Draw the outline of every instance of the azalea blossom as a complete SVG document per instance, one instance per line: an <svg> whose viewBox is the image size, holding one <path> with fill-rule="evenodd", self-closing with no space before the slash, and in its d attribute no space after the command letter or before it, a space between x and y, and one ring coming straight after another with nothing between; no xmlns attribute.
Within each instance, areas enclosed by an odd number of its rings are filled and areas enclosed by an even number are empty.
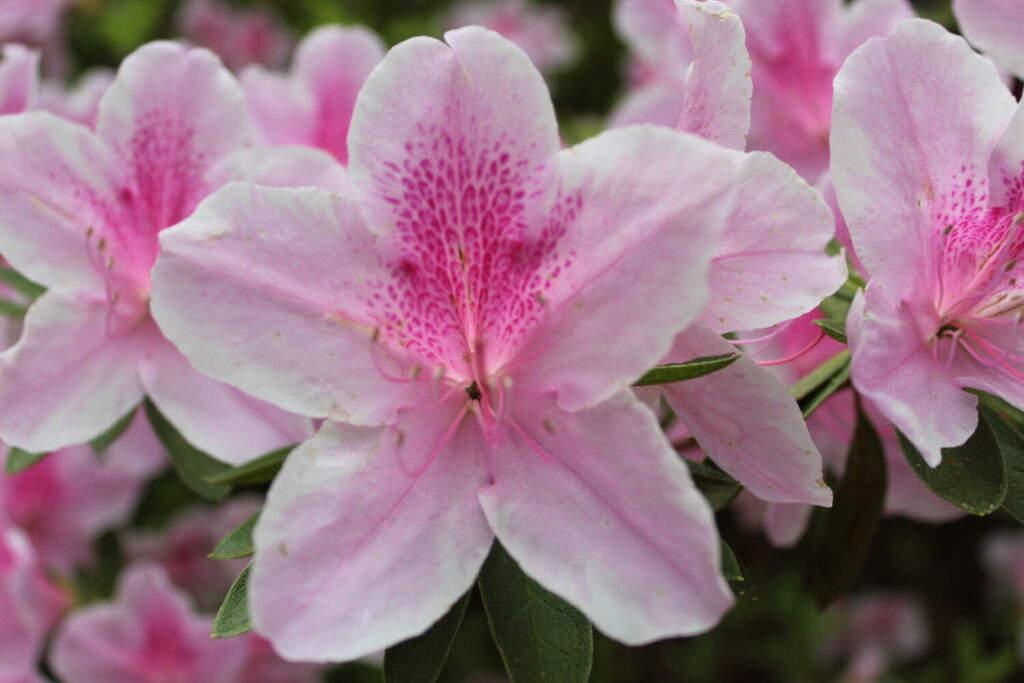
<svg viewBox="0 0 1024 683"><path fill-rule="evenodd" d="M538 5L526 0L464 0L450 11L447 22L449 28L478 25L495 31L520 47L530 58L541 72L556 71L569 65L578 57L578 46L575 38L569 29L567 16L561 9L550 5Z"/></svg>
<svg viewBox="0 0 1024 683"><path fill-rule="evenodd" d="M232 185L204 202L192 217L164 235L155 277L153 313L180 349L208 374L294 412L327 419L316 436L291 454L274 483L256 529L250 600L254 626L287 659L318 661L355 659L425 631L471 586L496 536L529 575L578 607L609 636L630 644L703 631L715 623L733 599L721 575L712 514L650 412L626 389L667 352L674 336L696 318L708 297L707 274L713 248L732 203L733 163L730 154L699 138L649 126L612 131L562 152L548 89L526 54L496 33L473 27L446 33L447 44L421 37L395 47L371 75L358 99L349 138L352 199L321 192Z"/></svg>
<svg viewBox="0 0 1024 683"><path fill-rule="evenodd" d="M66 574L91 560L91 543L100 533L125 521L133 511L146 481L166 465L165 454L140 410L124 434L100 456L88 444L58 450L17 475L0 474L0 510L28 535L38 555L47 566Z"/></svg>
<svg viewBox="0 0 1024 683"><path fill-rule="evenodd" d="M344 164L348 157L346 142L353 109L360 89L371 71L383 57L386 48L380 38L367 28L328 26L312 31L298 46L290 75L280 75L257 65L248 68L240 75L249 109L259 137L270 145L300 144L324 149Z"/></svg>
<svg viewBox="0 0 1024 683"><path fill-rule="evenodd" d="M1020 30L1024 22L1024 5L1014 0L953 0L953 9L962 33L969 41L998 64L1020 78L1024 78L1024 46L1020 39Z"/></svg>
<svg viewBox="0 0 1024 683"><path fill-rule="evenodd" d="M194 446L233 463L300 441L309 434L309 421L282 412L198 373L163 337L149 315L150 271L159 250L157 234L187 216L202 197L231 179L247 178L270 184L315 185L345 190L344 170L326 154L308 148L246 149L250 139L241 87L210 52L154 42L128 57L102 98L95 131L40 111L0 118L0 251L16 270L49 289L30 307L20 341L0 357L0 435L10 444L32 452L48 452L95 438L147 396Z"/></svg>
<svg viewBox="0 0 1024 683"><path fill-rule="evenodd" d="M875 592L856 596L842 602L831 611L834 625L824 644L824 652L832 658L842 658L848 662L841 680L845 683L877 683L895 665L921 657L927 651L931 640L924 607L913 595L899 592Z"/></svg>
<svg viewBox="0 0 1024 683"><path fill-rule="evenodd" d="M0 115L21 113L29 109L34 105L38 90L38 71L39 57L38 52L17 44L2 45L0 64Z"/></svg>
<svg viewBox="0 0 1024 683"><path fill-rule="evenodd" d="M56 81L45 81L41 84L38 100L38 108L52 113L68 120L94 128L99 114L99 104L104 94L115 79L115 71L103 68L95 68L87 71L69 88Z"/></svg>
<svg viewBox="0 0 1024 683"><path fill-rule="evenodd" d="M41 657L47 634L67 604L67 598L47 577L27 536L22 531L11 525L0 511L0 613L3 617L0 621L0 681L15 683L42 683L45 679L37 673L37 660Z"/></svg>
<svg viewBox="0 0 1024 683"><path fill-rule="evenodd" d="M900 25L889 38L871 41L852 55L836 79L836 103L832 134L833 182L858 255L872 278L866 290L855 298L847 321L854 385L914 444L933 467L941 460L941 449L965 443L977 427L977 397L962 390L966 387L989 392L1024 408L1024 337L1021 333L1024 297L1024 253L1022 173L1024 158L1024 116L992 65L970 49L966 42L931 22L913 19Z"/></svg>
<svg viewBox="0 0 1024 683"><path fill-rule="evenodd" d="M182 35L189 40L216 53L232 71L237 71L253 63L277 66L284 62L292 45L292 39L286 26L275 14L263 8L234 9L218 0L189 0L180 11L178 21Z"/></svg>
<svg viewBox="0 0 1024 683"><path fill-rule="evenodd" d="M211 639L212 618L198 615L192 608L186 595L172 585L161 569L153 565L141 564L130 567L120 578L114 600L82 607L72 612L57 631L50 656L51 666L61 679L78 683L157 683L165 681L208 681L220 683L242 683L241 672L246 663L247 644L245 639Z"/></svg>

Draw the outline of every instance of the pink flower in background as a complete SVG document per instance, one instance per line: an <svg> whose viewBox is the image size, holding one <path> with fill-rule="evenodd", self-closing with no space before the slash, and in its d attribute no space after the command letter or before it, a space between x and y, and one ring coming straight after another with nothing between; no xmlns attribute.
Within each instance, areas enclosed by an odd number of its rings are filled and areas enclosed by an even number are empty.
<svg viewBox="0 0 1024 683"><path fill-rule="evenodd" d="M996 532L985 540L982 556L984 565L993 578L1005 587L1011 590L1024 608L1024 534L1017 532Z"/></svg>
<svg viewBox="0 0 1024 683"><path fill-rule="evenodd" d="M538 5L528 0L466 0L451 9L446 23L448 28L477 25L493 30L517 45L527 54L538 69L545 72L554 71L567 67L577 58L579 50L576 40L568 26L568 20L562 9L549 5Z"/></svg>
<svg viewBox="0 0 1024 683"><path fill-rule="evenodd" d="M223 460L238 462L308 437L309 421L282 412L200 374L163 337L149 315L150 271L159 250L157 233L189 215L200 199L230 179L245 178L271 184L324 186L340 191L347 186L342 168L325 153L305 148L245 149L250 139L241 88L210 52L155 42L129 56L101 100L95 131L39 111L0 119L0 206L0 250L15 269L49 289L31 306L20 341L0 357L0 433L8 443L33 452L45 452L84 442L102 432L147 395L192 444Z"/></svg>
<svg viewBox="0 0 1024 683"><path fill-rule="evenodd" d="M0 681L15 683L43 683L44 679L37 673L36 667L49 631L67 605L67 598L47 577L27 536L19 529L10 525L0 510L0 616Z"/></svg>
<svg viewBox="0 0 1024 683"><path fill-rule="evenodd" d="M867 289L856 297L846 323L853 357L853 385L913 442L932 466L941 460L941 449L965 443L977 426L977 397L962 390L969 387L992 393L1019 407L1024 407L1024 258L1024 174L1024 115L990 63L972 51L964 41L931 22L916 20L902 23L890 37L869 43L853 54L837 77L832 140L832 179L857 252L872 279Z"/></svg>
<svg viewBox="0 0 1024 683"><path fill-rule="evenodd" d="M291 48L292 38L285 24L273 13L263 8L235 9L216 0L189 0L179 13L179 24L182 35L189 40L218 54L227 66L234 72L254 63L276 66L283 64Z"/></svg>
<svg viewBox="0 0 1024 683"><path fill-rule="evenodd" d="M44 81L41 85L38 101L38 109L50 112L65 119L94 128L99 114L99 105L106 91L115 80L115 71L103 68L96 68L86 71L70 88L57 81Z"/></svg>
<svg viewBox="0 0 1024 683"><path fill-rule="evenodd" d="M249 110L259 137L269 145L300 144L320 148L330 153L343 163L348 160L347 137L356 98L366 78L383 57L385 49L379 37L367 28L329 26L314 30L298 45L290 75L279 75L258 66L249 67L240 75Z"/></svg>
<svg viewBox="0 0 1024 683"><path fill-rule="evenodd" d="M273 485L256 531L250 597L255 628L287 659L350 660L421 633L472 585L496 535L529 575L579 607L602 631L628 644L702 631L714 624L732 600L721 574L712 514L648 410L626 389L669 349L673 336L697 316L707 297L707 265L731 201L734 166L728 153L698 138L651 127L616 130L561 152L552 104L542 78L522 51L493 32L471 27L446 34L447 43L416 38L393 49L370 77L359 97L349 138L352 200L319 191L231 186L202 204L193 217L165 235L155 278L154 314L181 349L208 373L289 410L327 419L317 436L293 452Z"/></svg>
<svg viewBox="0 0 1024 683"><path fill-rule="evenodd" d="M87 445L71 447L53 453L21 473L14 475L0 474L0 510L29 536L42 563L66 575L91 560L91 542L105 530L125 522L133 511L147 480L165 465L165 457L143 414L140 410L127 431L100 456Z"/></svg>
<svg viewBox="0 0 1024 683"><path fill-rule="evenodd" d="M52 668L64 680L76 683L150 683L206 681L221 683L243 683L241 675L249 651L246 639L211 639L212 617L201 616L193 610L186 595L172 585L162 570L154 565L140 564L127 568L120 578L114 601L86 606L73 611L57 631L50 657Z"/></svg>
<svg viewBox="0 0 1024 683"><path fill-rule="evenodd" d="M0 115L14 114L26 111L34 105L38 90L39 55L36 51L16 44L2 45L0 64Z"/></svg>
<svg viewBox="0 0 1024 683"><path fill-rule="evenodd" d="M221 540L259 509L262 501L256 496L229 499L215 508L207 506L188 508L174 519L167 528L158 532L130 532L125 539L126 554L131 558L161 565L175 584L189 593L201 609L211 611L219 607L230 585L245 566L248 560L214 560L208 556Z"/></svg>
<svg viewBox="0 0 1024 683"><path fill-rule="evenodd" d="M842 679L843 683L876 683L882 680L893 665L912 660L925 654L930 644L930 636L924 608L913 595L894 592L876 592L852 597L839 604L832 610L833 626L824 647L825 654L836 659L844 659L847 663Z"/></svg>
<svg viewBox="0 0 1024 683"><path fill-rule="evenodd" d="M0 0L0 42L23 42L35 45L40 45L50 42L57 32L63 13L76 0Z"/></svg>
<svg viewBox="0 0 1024 683"><path fill-rule="evenodd" d="M829 166L829 134L833 96L832 81L848 55L870 38L887 35L901 21L915 16L908 0L856 0L847 4L840 0L732 0L729 4L740 16L747 31L747 45L753 65L754 94L749 149L771 151L813 183Z"/></svg>
<svg viewBox="0 0 1024 683"><path fill-rule="evenodd" d="M1001 66L1020 78L1024 78L1024 44L1021 40L1021 28L1024 24L1024 4L1016 0L953 0L953 8L962 33L970 42Z"/></svg>

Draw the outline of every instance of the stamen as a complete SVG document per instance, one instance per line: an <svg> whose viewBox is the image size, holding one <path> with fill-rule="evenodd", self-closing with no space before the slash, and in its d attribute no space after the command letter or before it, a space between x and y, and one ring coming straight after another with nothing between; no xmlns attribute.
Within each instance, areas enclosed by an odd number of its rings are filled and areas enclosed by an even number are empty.
<svg viewBox="0 0 1024 683"><path fill-rule="evenodd" d="M413 369L413 378L395 375L384 367L383 361L378 345L382 343L380 339L380 329L375 327L371 340L371 359L375 368L381 376L389 381L400 384L407 384L420 382L429 380L430 378L422 377L421 367L417 364Z"/></svg>
<svg viewBox="0 0 1024 683"><path fill-rule="evenodd" d="M1002 365L1011 359L1020 361L1024 360L1019 357L1014 355L1013 351L1020 336L1021 329L1024 318L1024 312L1018 312L1014 320L1014 327L1009 341L1005 349L1001 349L979 335L972 331L968 331L972 338L981 343L987 352L992 353L998 352L1000 355L988 362L978 361L989 367L994 367Z"/></svg>
<svg viewBox="0 0 1024 683"><path fill-rule="evenodd" d="M433 463L437 458L444 446L451 440L469 409L470 403L467 401L459 411L456 417L451 424L446 430L437 444L430 453L424 464L414 470L409 470L402 461L400 457L397 460L401 469L409 476L413 478L417 478L425 472Z"/></svg>
<svg viewBox="0 0 1024 683"><path fill-rule="evenodd" d="M819 328L818 332L813 341L798 351L788 356L781 359L769 361L757 361L758 366L767 367L781 365L794 361L805 355L814 349L824 338L826 334L823 328Z"/></svg>
<svg viewBox="0 0 1024 683"><path fill-rule="evenodd" d="M508 420L508 424L516 431L539 457L545 462L549 464L554 464L557 460L540 444L532 437L517 423L513 420Z"/></svg>

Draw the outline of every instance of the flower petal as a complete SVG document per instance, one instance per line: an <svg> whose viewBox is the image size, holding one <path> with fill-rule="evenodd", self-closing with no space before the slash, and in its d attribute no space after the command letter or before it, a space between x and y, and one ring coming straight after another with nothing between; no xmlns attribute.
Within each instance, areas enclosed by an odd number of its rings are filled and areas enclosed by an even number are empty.
<svg viewBox="0 0 1024 683"><path fill-rule="evenodd" d="M143 390L138 378L138 362L156 331L147 323L111 337L109 310L106 301L65 298L55 292L47 292L32 305L26 318L24 331L19 342L0 356L0 434L5 442L32 452L47 452L86 441L100 434L142 400Z"/></svg>
<svg viewBox="0 0 1024 683"><path fill-rule="evenodd" d="M202 374L167 341L148 349L140 367L141 380L147 394L161 412L192 445L225 462L237 465L274 450L301 442L313 435L309 419L285 412Z"/></svg>
<svg viewBox="0 0 1024 683"><path fill-rule="evenodd" d="M38 90L38 73L40 56L38 52L16 44L7 44L2 46L2 61L0 61L0 115L16 114L28 110L34 103Z"/></svg>
<svg viewBox="0 0 1024 683"><path fill-rule="evenodd" d="M572 264L548 279L542 302L548 312L517 354L524 361L516 381L538 391L557 390L559 404L568 411L596 404L628 386L667 352L675 335L695 319L707 300L707 265L726 214L732 208L733 154L695 137L648 125L611 130L561 154L560 201L570 219L559 257Z"/></svg>
<svg viewBox="0 0 1024 683"><path fill-rule="evenodd" d="M1014 0L953 0L953 7L957 21L964 36L973 44L1001 65L1019 77L1024 78L1024 47L1020 39L1020 28L1024 23L1024 6Z"/></svg>
<svg viewBox="0 0 1024 683"><path fill-rule="evenodd" d="M963 41L930 21L914 20L901 23L888 38L870 41L850 56L835 80L835 105L831 138L833 182L858 255L872 276L898 297L932 278L933 214L971 179L981 186L986 180L989 155L1015 111L1016 103L992 66Z"/></svg>
<svg viewBox="0 0 1024 683"><path fill-rule="evenodd" d="M824 251L834 232L834 216L818 191L808 185L793 169L766 152L737 155L739 165L738 198L714 258L710 274L712 297L700 320L706 326L720 333L765 328L807 313L839 288L847 278L847 269L843 255L829 257Z"/></svg>
<svg viewBox="0 0 1024 683"><path fill-rule="evenodd" d="M305 661L348 661L419 635L438 619L471 587L494 539L474 494L488 479L483 457L486 449L474 420L464 419L455 427L467 399L456 396L432 408L404 411L393 425L371 429L327 421L317 436L292 453L272 487L254 534L257 552L250 587L251 611L256 631L270 640L285 659Z"/></svg>
<svg viewBox="0 0 1024 683"><path fill-rule="evenodd" d="M205 200L190 218L161 235L162 253L154 270L153 315L168 338L205 374L294 413L375 425L391 420L408 396L426 384L388 379L379 364L395 365L383 350L375 357L372 301L387 287L388 273L380 266L375 243L354 204L321 190L268 188L245 184L232 184Z"/></svg>
<svg viewBox="0 0 1024 683"><path fill-rule="evenodd" d="M664 385L664 396L679 418L688 426L707 455L762 500L781 503L806 503L829 506L832 499L831 492L822 480L822 460L792 395L776 376L747 358L741 358L724 369L698 379ZM736 348L723 338L699 325L694 325L678 336L672 350L663 362L683 362L694 358L733 352Z"/></svg>
<svg viewBox="0 0 1024 683"><path fill-rule="evenodd" d="M493 455L493 484L480 492L480 500L488 520L504 547L531 577L581 610L606 635L625 644L636 645L667 637L699 633L713 627L733 600L721 573L718 541L712 512L691 481L688 470L668 444L653 414L626 391L596 407L575 413L562 411L551 397L530 396L513 416L529 441L514 430L505 446Z"/></svg>
<svg viewBox="0 0 1024 683"><path fill-rule="evenodd" d="M767 503L766 506L764 523L766 536L775 548L787 548L795 546L803 535L807 528L813 508L809 505L798 503Z"/></svg>
<svg viewBox="0 0 1024 683"><path fill-rule="evenodd" d="M655 82L632 90L616 107L610 116L608 127L613 128L645 123L671 128L675 128L679 121L680 114L683 110L685 95L682 88L663 82Z"/></svg>

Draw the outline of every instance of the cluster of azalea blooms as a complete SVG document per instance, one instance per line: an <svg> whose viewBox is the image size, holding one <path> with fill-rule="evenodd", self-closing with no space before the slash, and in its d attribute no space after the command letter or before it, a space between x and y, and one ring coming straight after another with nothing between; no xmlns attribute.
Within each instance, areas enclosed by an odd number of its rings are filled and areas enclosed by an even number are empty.
<svg viewBox="0 0 1024 683"><path fill-rule="evenodd" d="M247 66L186 41L143 44L112 73L95 72L71 91L39 75L41 9L0 8L0 250L6 351L0 355L0 435L8 452L0 495L0 681L39 681L38 661L65 681L293 681L317 676L316 663L351 661L386 650L385 671L439 671L469 593L477 584L513 680L536 680L501 630L540 602L546 620L585 641L593 627L632 646L711 630L731 606L739 566L716 532L715 511L733 503L780 547L798 542L814 506L835 507L827 523L856 557L865 519L891 513L935 522L1001 510L1024 520L1024 117L1013 94L1013 77L1024 77L1024 5L994 0L957 0L962 37L915 15L906 0L618 0L613 21L632 54L630 89L599 135L565 148L542 72L575 52L563 28L519 1L467 9L467 26L387 47L369 28L319 27L299 44L288 69ZM131 558L112 600L87 603L69 579L88 562L94 538L129 517L144 484L168 463L197 494L221 501L236 487L272 481L265 499L235 496L213 517L180 521L171 539L129 538ZM197 573L183 547L214 535L221 563ZM843 515L843 503L864 480L873 482L872 510ZM216 621L195 612L183 584L216 609ZM584 680L589 662L562 679Z"/></svg>

